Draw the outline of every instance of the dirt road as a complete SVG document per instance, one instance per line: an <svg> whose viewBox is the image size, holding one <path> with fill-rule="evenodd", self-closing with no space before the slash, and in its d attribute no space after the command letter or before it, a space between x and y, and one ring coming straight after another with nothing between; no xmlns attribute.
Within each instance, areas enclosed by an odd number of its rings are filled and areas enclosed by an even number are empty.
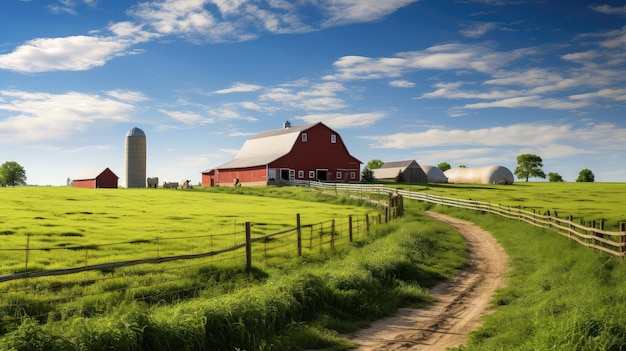
<svg viewBox="0 0 626 351"><path fill-rule="evenodd" d="M433 212L426 212L431 218L450 224L466 239L469 251L469 264L458 276L431 289L430 293L439 301L423 309L401 308L396 315L375 322L368 328L351 334L346 338L360 345L358 350L366 351L377 350L444 350L450 347L456 347L466 343L469 332L478 328L481 324L481 319L488 311L490 302L495 290L504 286L507 256L501 247L489 233L469 222Z"/></svg>

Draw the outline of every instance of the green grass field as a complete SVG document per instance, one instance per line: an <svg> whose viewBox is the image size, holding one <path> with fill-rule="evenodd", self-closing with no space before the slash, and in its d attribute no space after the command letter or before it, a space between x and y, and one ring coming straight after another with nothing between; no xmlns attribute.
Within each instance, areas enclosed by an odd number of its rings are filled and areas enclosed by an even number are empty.
<svg viewBox="0 0 626 351"><path fill-rule="evenodd" d="M186 191L170 189L80 189L64 187L20 187L0 189L0 275L27 270L55 269L120 260L205 252L243 243L245 238L244 222L251 222L253 238L296 226L296 214L300 214L302 224L318 223L332 219L340 221L339 225L344 225L349 215L361 216L368 212L375 213L375 209L358 206L321 203L284 198L278 201L273 197L201 191ZM24 249L28 246L31 251L27 268ZM153 241L158 238L158 245Z"/></svg>
<svg viewBox="0 0 626 351"><path fill-rule="evenodd" d="M428 220L417 208L404 218L385 224L372 226L370 234L305 257L284 256L266 264L256 265L252 272L245 272L241 260L234 263L206 260L196 263L153 265L148 269L136 267L55 277L33 278L0 284L0 350L206 350L297 350L319 348L344 350L352 346L337 337L337 332L346 332L392 312L399 306L424 304L429 300L425 288L454 275L466 260L465 244L451 229ZM148 227L150 234L166 237L201 235L217 228L232 233L234 226L246 220L256 223L256 232L263 233L295 224L295 213L301 213L304 223L373 212L374 208L350 198L332 199L304 188L227 189L185 191L165 190L89 190L62 188L3 188L2 196L14 205L2 209L3 243L22 248L27 234L31 235L31 245L59 246L90 242L102 247L102 257L130 258L144 253L115 251L106 242L143 238ZM60 263L81 260L81 252L44 250L43 254L55 255L47 265L33 252L32 263L47 269ZM162 250L181 245L163 243ZM226 241L232 241L234 237L228 233Z"/></svg>
<svg viewBox="0 0 626 351"><path fill-rule="evenodd" d="M561 219L573 216L575 221L583 220L587 222L605 220L605 229L614 231L618 230L620 222L626 222L626 202L624 198L626 191L626 183L588 183L566 182L561 183L539 182L518 182L511 185L452 184L430 184L426 186L416 185L393 185L404 189L466 200L471 199L514 207L520 206L524 209L542 214L549 210L552 215L556 212Z"/></svg>

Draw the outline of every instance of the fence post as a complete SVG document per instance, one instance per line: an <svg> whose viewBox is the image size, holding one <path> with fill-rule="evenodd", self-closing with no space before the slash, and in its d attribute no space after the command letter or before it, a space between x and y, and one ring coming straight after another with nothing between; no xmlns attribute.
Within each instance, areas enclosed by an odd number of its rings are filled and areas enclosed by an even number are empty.
<svg viewBox="0 0 626 351"><path fill-rule="evenodd" d="M620 248L620 252L622 255L622 259L625 259L624 254L626 251L626 227L626 222L620 222L620 230L622 233L621 238L621 242L622 246Z"/></svg>
<svg viewBox="0 0 626 351"><path fill-rule="evenodd" d="M296 214L296 222L297 226L296 227L297 237L297 241L298 257L301 257L302 255L302 241L301 230L300 213Z"/></svg>
<svg viewBox="0 0 626 351"><path fill-rule="evenodd" d="M370 226L369 220L369 216L367 213L365 216L366 235L369 236Z"/></svg>
<svg viewBox="0 0 626 351"><path fill-rule="evenodd" d="M252 246L251 237L251 229L250 222L245 222L245 229L246 251L246 270L247 272L251 272L252 266L252 249L251 244Z"/></svg>
<svg viewBox="0 0 626 351"><path fill-rule="evenodd" d="M29 257L30 247L29 249L30 243L30 238L31 234L27 234L26 250L25 255L25 272L28 272L28 267Z"/></svg>
<svg viewBox="0 0 626 351"><path fill-rule="evenodd" d="M334 249L334 245L335 227L335 219L332 219L331 222L331 248Z"/></svg>
<svg viewBox="0 0 626 351"><path fill-rule="evenodd" d="M353 226L352 215L349 215L348 221L349 227L349 241L352 242L353 242Z"/></svg>

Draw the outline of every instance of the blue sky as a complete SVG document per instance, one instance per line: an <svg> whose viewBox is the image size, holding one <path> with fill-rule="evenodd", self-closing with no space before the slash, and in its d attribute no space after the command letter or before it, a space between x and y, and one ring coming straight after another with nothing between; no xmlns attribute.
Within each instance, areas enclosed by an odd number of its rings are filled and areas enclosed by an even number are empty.
<svg viewBox="0 0 626 351"><path fill-rule="evenodd" d="M340 133L351 154L365 163L373 158L388 161L412 159L423 165L436 165L441 162L472 167L499 164L514 170L518 154L531 153L542 156L545 173L557 172L567 181L574 181L581 169L590 168L600 182L623 182L626 178L626 7L622 1L614 1L434 0L169 0L145 1L64 0L42 1L2 0L0 12L0 162L15 161L24 166L29 184L61 185L84 169L110 167L124 183L124 137L135 126L146 132L148 152L147 174L170 182L185 178L199 183L200 172L230 160L249 136L265 130L279 128L285 120L298 124L321 121Z"/></svg>

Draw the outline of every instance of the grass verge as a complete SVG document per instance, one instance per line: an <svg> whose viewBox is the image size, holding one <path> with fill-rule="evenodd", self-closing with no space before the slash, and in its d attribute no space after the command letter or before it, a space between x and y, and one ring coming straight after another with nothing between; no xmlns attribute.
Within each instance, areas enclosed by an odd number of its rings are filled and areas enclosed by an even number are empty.
<svg viewBox="0 0 626 351"><path fill-rule="evenodd" d="M619 258L583 247L571 240L554 232L493 215L452 208L434 207L436 211L474 222L492 234L504 248L509 256L510 271L507 286L496 293L493 302L495 312L487 316L483 326L471 334L468 344L456 350L622 350L626 349L626 273L626 264Z"/></svg>

